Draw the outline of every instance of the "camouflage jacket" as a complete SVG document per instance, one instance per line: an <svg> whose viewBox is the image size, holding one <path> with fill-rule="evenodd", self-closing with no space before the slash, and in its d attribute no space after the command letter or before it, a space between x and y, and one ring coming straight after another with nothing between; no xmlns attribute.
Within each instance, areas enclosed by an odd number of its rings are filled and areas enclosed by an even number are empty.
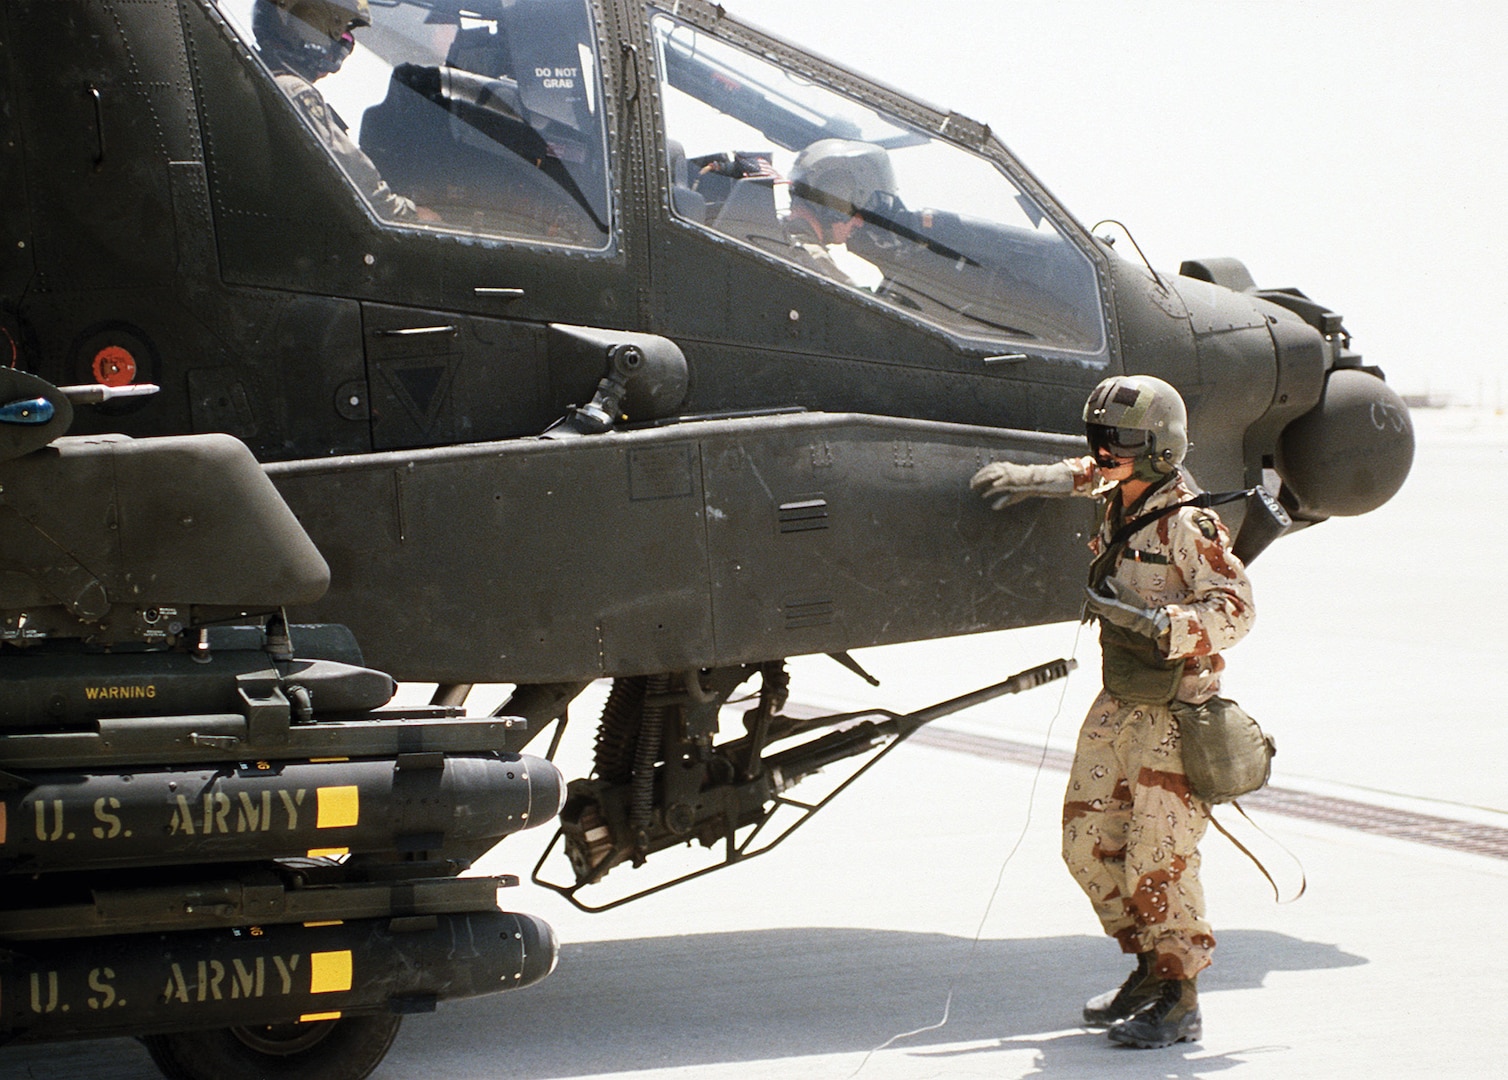
<svg viewBox="0 0 1508 1080"><path fill-rule="evenodd" d="M1169 659L1185 658L1185 674L1178 693L1179 700L1201 702L1218 691L1218 676L1225 663L1217 654L1244 638L1255 618L1251 587L1242 564L1231 551L1230 535L1214 510L1187 506L1140 528L1129 537L1110 574L1133 589L1149 606L1163 609L1170 619L1170 631L1160 650ZM1193 498L1199 490L1182 470L1124 514L1112 486L1096 485L1092 457L1073 461L1076 495L1100 495L1104 500L1099 529L1088 545L1097 556L1125 521Z"/></svg>

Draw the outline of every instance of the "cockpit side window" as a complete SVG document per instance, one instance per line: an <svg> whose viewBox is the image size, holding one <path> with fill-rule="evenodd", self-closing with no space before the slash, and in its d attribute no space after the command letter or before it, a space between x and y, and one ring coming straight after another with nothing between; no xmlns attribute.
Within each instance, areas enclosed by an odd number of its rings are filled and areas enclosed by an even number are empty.
<svg viewBox="0 0 1508 1080"><path fill-rule="evenodd" d="M679 219L765 253L962 336L1097 354L1104 346L1103 321L1094 267L1086 255L1063 235L1037 202L991 160L661 13L652 18L662 92L670 210Z"/></svg>
<svg viewBox="0 0 1508 1080"><path fill-rule="evenodd" d="M587 0L212 0L378 219L404 226L602 250L611 244L612 207L602 89L591 10Z"/></svg>

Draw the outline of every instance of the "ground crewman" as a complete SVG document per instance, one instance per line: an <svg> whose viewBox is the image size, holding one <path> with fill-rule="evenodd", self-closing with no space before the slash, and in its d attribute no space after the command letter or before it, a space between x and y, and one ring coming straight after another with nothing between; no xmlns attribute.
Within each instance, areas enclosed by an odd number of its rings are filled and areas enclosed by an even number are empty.
<svg viewBox="0 0 1508 1080"><path fill-rule="evenodd" d="M1208 822L1208 804L1191 793L1184 771L1178 723L1170 706L1176 701L1199 704L1216 695L1224 662L1219 653L1243 637L1255 618L1250 586L1219 517L1209 509L1182 505L1199 492L1181 465L1188 447L1186 406L1173 386L1150 376L1116 376L1099 383L1085 404L1084 419L1092 456L1043 465L994 462L976 473L971 485L998 510L1030 496L1098 496L1103 499L1085 611L1100 621L1104 684L1081 729L1064 804L1062 857L1090 900L1105 931L1138 961L1124 985L1088 1001L1083 1017L1090 1026L1108 1025L1111 1040L1136 1047L1159 1047L1200 1038L1202 1029L1195 978L1210 962L1216 939L1205 917L1197 848Z"/></svg>

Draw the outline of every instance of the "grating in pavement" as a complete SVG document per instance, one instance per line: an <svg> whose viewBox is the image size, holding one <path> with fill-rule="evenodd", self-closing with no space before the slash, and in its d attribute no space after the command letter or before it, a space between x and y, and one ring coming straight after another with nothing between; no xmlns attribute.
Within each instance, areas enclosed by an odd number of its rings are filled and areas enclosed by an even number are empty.
<svg viewBox="0 0 1508 1080"><path fill-rule="evenodd" d="M1281 787L1269 786L1240 800L1246 807L1280 815L1315 821L1377 835L1508 860L1508 828L1476 823L1394 809L1353 800L1313 794ZM1072 754L1014 741L926 727L909 737L913 743L1034 767L1041 766L1065 772L1070 768Z"/></svg>

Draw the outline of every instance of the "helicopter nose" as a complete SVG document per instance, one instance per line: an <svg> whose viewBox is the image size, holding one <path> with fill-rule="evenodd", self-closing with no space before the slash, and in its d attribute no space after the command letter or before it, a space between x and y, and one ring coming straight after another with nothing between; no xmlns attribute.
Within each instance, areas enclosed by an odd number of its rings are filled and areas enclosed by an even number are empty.
<svg viewBox="0 0 1508 1080"><path fill-rule="evenodd" d="M1279 439L1275 464L1287 494L1295 501L1294 517L1311 520L1368 513L1384 504L1401 488L1412 466L1415 442L1410 411L1395 391L1379 377L1359 368L1341 368L1329 372L1319 404L1286 426Z"/></svg>

